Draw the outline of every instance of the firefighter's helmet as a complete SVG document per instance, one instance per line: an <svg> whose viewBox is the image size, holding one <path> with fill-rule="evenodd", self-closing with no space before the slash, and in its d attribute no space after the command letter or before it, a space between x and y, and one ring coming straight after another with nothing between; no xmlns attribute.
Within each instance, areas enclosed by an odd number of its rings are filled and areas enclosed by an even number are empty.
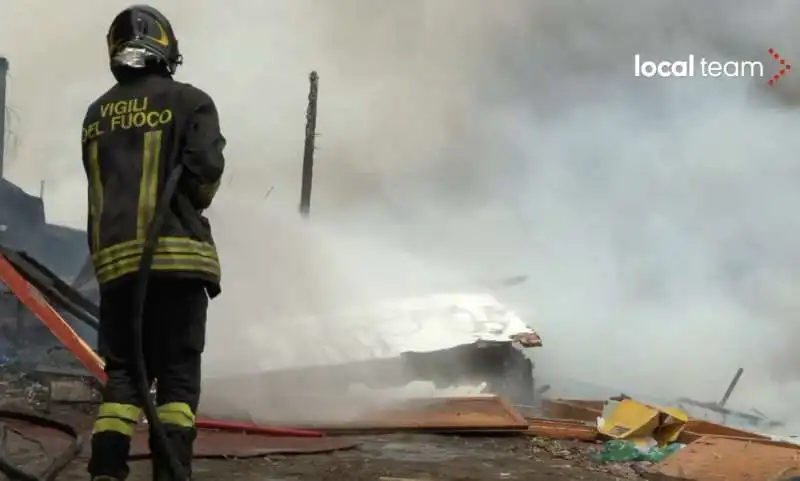
<svg viewBox="0 0 800 481"><path fill-rule="evenodd" d="M174 74L177 67L183 62L178 46L178 42L169 21L163 14L153 7L146 5L133 5L120 12L114 19L109 28L107 36L107 44L110 59L113 67L115 61L125 63L125 52L143 52L148 58L163 65L170 74ZM127 65L135 68L139 66L131 63Z"/></svg>

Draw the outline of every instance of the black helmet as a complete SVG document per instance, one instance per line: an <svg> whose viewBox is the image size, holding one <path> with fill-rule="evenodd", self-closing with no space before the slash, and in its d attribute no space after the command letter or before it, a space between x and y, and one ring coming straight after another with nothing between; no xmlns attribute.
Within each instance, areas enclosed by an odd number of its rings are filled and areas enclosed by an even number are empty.
<svg viewBox="0 0 800 481"><path fill-rule="evenodd" d="M154 58L166 68L169 74L174 74L177 68L182 62L182 57L179 51L178 43L168 19L155 8L145 5L135 5L127 8L117 15L110 25L107 37L107 43L110 58L113 64L114 58L126 48L141 49Z"/></svg>

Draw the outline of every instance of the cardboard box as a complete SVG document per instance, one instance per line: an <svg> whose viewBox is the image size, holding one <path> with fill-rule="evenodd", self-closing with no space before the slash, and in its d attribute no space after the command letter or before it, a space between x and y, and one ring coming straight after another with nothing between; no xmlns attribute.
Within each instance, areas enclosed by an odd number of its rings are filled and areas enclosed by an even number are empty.
<svg viewBox="0 0 800 481"><path fill-rule="evenodd" d="M607 438L632 440L653 439L660 447L676 441L688 420L688 414L678 409L647 405L630 399L626 399L621 401L608 403L603 412L602 418L598 419L598 432Z"/></svg>

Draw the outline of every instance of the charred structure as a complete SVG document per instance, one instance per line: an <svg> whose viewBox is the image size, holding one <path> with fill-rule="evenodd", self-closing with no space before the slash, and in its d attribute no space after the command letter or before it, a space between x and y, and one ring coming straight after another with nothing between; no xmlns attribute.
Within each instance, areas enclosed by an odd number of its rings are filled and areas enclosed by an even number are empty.
<svg viewBox="0 0 800 481"><path fill-rule="evenodd" d="M0 57L0 103L3 113L0 117L0 191L0 246L6 249L25 252L60 277L68 282L77 275L88 254L84 232L68 227L47 223L43 199L28 193L4 177L6 127L6 81L10 62L4 57ZM46 350L53 347L57 342L7 288L0 281L0 362L23 355L33 362ZM95 337L88 332L90 341ZM77 330L84 328L76 323Z"/></svg>

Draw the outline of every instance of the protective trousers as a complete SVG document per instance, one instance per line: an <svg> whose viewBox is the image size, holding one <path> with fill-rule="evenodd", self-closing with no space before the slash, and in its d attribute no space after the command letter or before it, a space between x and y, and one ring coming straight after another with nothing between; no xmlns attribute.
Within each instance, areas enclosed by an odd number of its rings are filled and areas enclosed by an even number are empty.
<svg viewBox="0 0 800 481"><path fill-rule="evenodd" d="M204 348L208 298L203 283L194 280L156 277L150 280L143 316L143 338L145 362L150 384L156 383L156 411L164 426L172 448L187 473L191 473L192 448L196 433L194 422L200 394L201 356ZM144 401L137 390L136 354L133 345L131 312L133 308L135 286L133 282L126 281L101 292L100 306L99 353L105 360L105 370L108 378L92 437L92 454L87 469L94 480L124 480L129 474L128 459L132 435L141 415ZM169 461L151 436L150 445L153 458L153 479L159 481L172 480Z"/></svg>

